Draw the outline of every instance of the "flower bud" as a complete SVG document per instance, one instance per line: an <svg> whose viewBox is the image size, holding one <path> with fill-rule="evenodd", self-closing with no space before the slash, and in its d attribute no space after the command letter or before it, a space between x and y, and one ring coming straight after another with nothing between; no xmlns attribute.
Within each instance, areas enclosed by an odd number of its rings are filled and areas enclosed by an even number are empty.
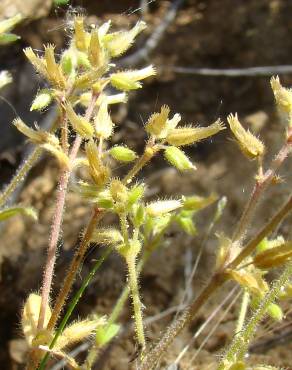
<svg viewBox="0 0 292 370"><path fill-rule="evenodd" d="M282 321L284 317L284 316L283 312L281 308L278 304L272 303L268 305L267 312L270 317L276 321Z"/></svg>
<svg viewBox="0 0 292 370"><path fill-rule="evenodd" d="M97 114L94 121L96 135L101 138L108 139L112 134L113 129L114 125L108 112L108 105L104 100L101 104Z"/></svg>
<svg viewBox="0 0 292 370"><path fill-rule="evenodd" d="M167 133L166 141L170 144L174 146L182 146L192 144L214 135L225 128L223 124L220 120L218 120L211 125L207 127L190 127L178 128L169 130L168 135Z"/></svg>
<svg viewBox="0 0 292 370"><path fill-rule="evenodd" d="M163 201L158 201L150 203L146 206L146 211L148 215L153 216L158 216L173 211L182 207L182 204L180 200L161 200Z"/></svg>
<svg viewBox="0 0 292 370"><path fill-rule="evenodd" d="M130 162L136 159L137 158L137 154L135 152L128 148L123 146L115 146L109 150L109 152L113 158L119 161L124 162Z"/></svg>
<svg viewBox="0 0 292 370"><path fill-rule="evenodd" d="M76 114L72 107L70 103L66 103L65 106L64 105L69 120L74 130L82 137L87 139L92 137L94 133L94 129L90 122L89 122L82 116Z"/></svg>
<svg viewBox="0 0 292 370"><path fill-rule="evenodd" d="M161 108L161 112L152 114L146 124L145 129L148 133L159 138L163 138L166 137L167 133L167 129L168 127L167 122L170 110L168 106L164 105Z"/></svg>
<svg viewBox="0 0 292 370"><path fill-rule="evenodd" d="M31 346L34 338L38 332L37 330L37 326L40 309L41 301L41 296L34 293L31 293L25 303L22 313L22 329L26 339L27 343ZM51 316L51 310L48 304L46 307L45 313L44 326L47 325Z"/></svg>
<svg viewBox="0 0 292 370"><path fill-rule="evenodd" d="M102 229L96 229L93 233L92 238L91 236L91 241L96 243L105 245L109 246L118 244L123 242L123 238L120 232L117 230L113 228L104 228Z"/></svg>
<svg viewBox="0 0 292 370"><path fill-rule="evenodd" d="M218 197L215 193L211 193L210 196L206 197L199 196L195 195L193 196L183 197L182 202L183 200L183 207L185 210L189 210L198 211L212 204L216 201L217 201Z"/></svg>
<svg viewBox="0 0 292 370"><path fill-rule="evenodd" d="M49 45L45 46L45 55L46 69L48 77L48 78L52 84L57 86L59 88L65 88L66 82L61 70L60 66L56 63L55 59L54 50L55 47L52 45Z"/></svg>
<svg viewBox="0 0 292 370"><path fill-rule="evenodd" d="M80 51L87 51L87 34L84 28L84 18L81 16L76 16L74 22L74 39L76 48Z"/></svg>
<svg viewBox="0 0 292 370"><path fill-rule="evenodd" d="M102 52L101 46L99 40L98 31L94 29L91 32L90 43L88 49L88 57L89 61L93 67L98 67L103 64L103 60L102 56L103 50Z"/></svg>
<svg viewBox="0 0 292 370"><path fill-rule="evenodd" d="M110 173L108 168L104 166L99 157L99 153L97 148L96 145L93 140L91 140L86 144L85 148L87 157L89 164L89 172L93 180L98 187L100 187L104 186L107 181L108 181Z"/></svg>
<svg viewBox="0 0 292 370"><path fill-rule="evenodd" d="M58 340L54 346L54 349L59 350L63 348L73 344L81 341L93 334L98 327L105 324L105 319L103 317L93 320L88 320L88 319L80 321L75 322L66 327L62 333L59 337Z"/></svg>
<svg viewBox="0 0 292 370"><path fill-rule="evenodd" d="M64 52L62 55L60 63L62 70L63 71L65 75L70 76L70 75L74 75L75 69L77 65L77 59L76 54L71 48L69 49L64 51Z"/></svg>
<svg viewBox="0 0 292 370"><path fill-rule="evenodd" d="M146 28L146 23L142 21L138 21L134 27L129 31L123 31L110 34L106 35L104 38L104 43L106 48L109 52L112 57L116 57L121 55L129 49L132 45L137 35L141 32Z"/></svg>
<svg viewBox="0 0 292 370"><path fill-rule="evenodd" d="M167 160L176 168L180 171L190 170L191 169L195 170L196 168L182 150L174 146L170 146L169 148L168 146L164 152L164 154Z"/></svg>
<svg viewBox="0 0 292 370"><path fill-rule="evenodd" d="M135 204L143 197L145 190L145 185L143 184L136 184L138 185L134 185L128 192L128 206L130 206L130 207Z"/></svg>
<svg viewBox="0 0 292 370"><path fill-rule="evenodd" d="M139 81L156 74L156 72L152 65L151 65L143 69L139 70L138 70L119 72L111 74L110 79L112 85L119 90L125 91L137 89L142 87L142 85Z"/></svg>
<svg viewBox="0 0 292 370"><path fill-rule="evenodd" d="M37 110L41 110L47 107L51 102L53 98L52 91L48 89L44 89L40 91L35 98L31 106L30 111Z"/></svg>
<svg viewBox="0 0 292 370"><path fill-rule="evenodd" d="M281 84L278 76L274 77L272 77L270 82L274 95L276 103L280 111L287 113L290 115L292 112L292 92L290 89L284 88Z"/></svg>
<svg viewBox="0 0 292 370"><path fill-rule="evenodd" d="M238 143L241 150L247 157L252 159L255 158L262 157L264 153L265 149L264 144L255 136L249 131L244 129L240 123L238 119L237 114L233 115L231 114L226 118L234 135Z"/></svg>

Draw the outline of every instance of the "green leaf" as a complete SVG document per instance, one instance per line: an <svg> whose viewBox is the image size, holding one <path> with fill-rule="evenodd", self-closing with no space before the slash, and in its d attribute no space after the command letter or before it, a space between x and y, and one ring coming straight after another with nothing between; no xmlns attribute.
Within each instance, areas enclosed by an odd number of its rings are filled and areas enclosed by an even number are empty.
<svg viewBox="0 0 292 370"><path fill-rule="evenodd" d="M54 0L54 4L57 6L63 6L69 4L70 0Z"/></svg>
<svg viewBox="0 0 292 370"><path fill-rule="evenodd" d="M120 328L120 325L116 324L111 324L110 326L106 326L98 328L96 332L96 344L100 347L104 346L106 344L111 341L114 336L116 336Z"/></svg>
<svg viewBox="0 0 292 370"><path fill-rule="evenodd" d="M36 211L32 208L28 207L11 207L0 211L0 221L4 221L7 220L7 219L19 214L24 215L30 217L35 220L37 220L37 215Z"/></svg>
<svg viewBox="0 0 292 370"><path fill-rule="evenodd" d="M0 35L0 45L6 45L13 42L17 41L20 37L14 34L9 33L5 33Z"/></svg>

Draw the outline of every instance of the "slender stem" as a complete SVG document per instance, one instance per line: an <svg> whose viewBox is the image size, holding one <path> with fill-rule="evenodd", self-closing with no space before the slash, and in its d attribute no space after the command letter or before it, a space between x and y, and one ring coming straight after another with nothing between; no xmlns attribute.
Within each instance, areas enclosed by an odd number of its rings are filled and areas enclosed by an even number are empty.
<svg viewBox="0 0 292 370"><path fill-rule="evenodd" d="M215 274L206 286L199 295L190 305L186 307L176 321L171 324L166 330L164 334L157 345L146 355L139 369L140 370L149 370L153 369L156 365L158 361L161 356L172 342L177 335L192 321L194 317L199 311L203 305L216 290L223 284L225 280L221 274Z"/></svg>
<svg viewBox="0 0 292 370"><path fill-rule="evenodd" d="M279 224L288 214L292 208L292 196L290 195L288 199L285 203L273 217L261 230L242 250L235 259L228 264L227 269L234 269L238 267L243 260L252 254L260 242L267 236L273 232L273 231Z"/></svg>
<svg viewBox="0 0 292 370"><path fill-rule="evenodd" d="M47 254L47 259L44 274L42 288L42 297L38 325L38 329L42 329L44 326L45 314L49 299L53 276L56 257L57 246L60 234L63 215L64 208L67 189L71 171L67 169L61 173L56 202L56 206L53 219ZM82 141L82 140L79 136L77 136L74 143L69 157L72 164L75 159ZM98 95L92 94L92 100L86 112L85 116L88 121L91 117L94 110L95 103Z"/></svg>
<svg viewBox="0 0 292 370"><path fill-rule="evenodd" d="M155 145L154 140L150 139L145 148L145 150L143 154L136 162L133 167L124 178L123 181L124 184L128 184L132 181L133 177L137 175L138 172L142 169L144 165L150 161L153 157L160 149L158 145Z"/></svg>
<svg viewBox="0 0 292 370"><path fill-rule="evenodd" d="M36 147L27 158L26 158L17 171L17 172L11 181L0 195L0 206L2 206L6 203L8 199L15 190L20 182L24 179L26 175L35 162L36 162L43 150L41 147Z"/></svg>
<svg viewBox="0 0 292 370"><path fill-rule="evenodd" d="M250 295L248 291L246 290L244 290L241 303L240 310L236 327L235 332L236 334L240 332L243 328L244 323L248 308L250 299Z"/></svg>
<svg viewBox="0 0 292 370"><path fill-rule="evenodd" d="M275 176L277 171L287 157L291 149L291 143L287 142L283 146L278 153L272 162L270 168L257 180L250 197L246 205L242 215L238 223L232 238L232 242L233 241L241 240L244 236L251 221L260 199L265 190L269 185Z"/></svg>
<svg viewBox="0 0 292 370"><path fill-rule="evenodd" d="M42 329L44 327L44 323L46 311L46 308L48 304L49 296L51 288L54 269L56 259L56 255L57 245L59 238L62 221L64 205L65 205L65 200L69 177L69 170L64 170L61 175L57 194L56 205L51 232L48 248L46 266L44 272L43 282L42 289L42 298L39 317L38 322L38 329Z"/></svg>
<svg viewBox="0 0 292 370"><path fill-rule="evenodd" d="M58 328L52 341L49 346L49 349L52 349L56 343L59 337L62 333L77 304L82 296L85 290L94 276L96 272L100 267L106 258L108 257L112 250L109 248L107 248L101 257L97 260L92 269L87 276L83 281L81 286L71 301L67 311ZM44 370L50 355L49 351L44 357L41 362L38 370Z"/></svg>
<svg viewBox="0 0 292 370"><path fill-rule="evenodd" d="M129 275L129 285L131 293L133 305L135 320L135 324L137 339L140 346L145 350L146 344L144 333L142 313L142 305L139 294L138 281L137 271L136 266L136 259L131 257L126 259L128 267Z"/></svg>
<svg viewBox="0 0 292 370"><path fill-rule="evenodd" d="M79 269L81 263L88 248L91 238L96 226L96 224L102 214L99 208L94 209L94 210L85 232L84 236L78 249L77 249L66 276L62 287L59 293L54 306L50 320L47 327L48 330L52 330L56 323L61 312L65 302L71 290L72 286L74 282Z"/></svg>
<svg viewBox="0 0 292 370"><path fill-rule="evenodd" d="M242 360L247 350L249 343L255 332L257 326L265 314L269 305L274 302L278 295L282 287L288 282L291 277L292 273L292 263L290 262L284 270L279 279L275 281L272 287L266 294L254 314L250 319L244 329L239 335L235 336L224 358L219 365L218 370L224 370L226 363L230 363L230 365L236 361Z"/></svg>
<svg viewBox="0 0 292 370"><path fill-rule="evenodd" d="M157 344L145 357L139 370L151 370L157 363L161 356L179 333L192 321L204 304L225 281L225 273L226 269L234 269L248 256L252 253L262 239L267 235L273 231L292 209L292 196L290 196L288 200L284 205L270 221L243 249L241 253L220 272L215 273L198 297L187 307L183 311L179 318L166 329L165 333Z"/></svg>

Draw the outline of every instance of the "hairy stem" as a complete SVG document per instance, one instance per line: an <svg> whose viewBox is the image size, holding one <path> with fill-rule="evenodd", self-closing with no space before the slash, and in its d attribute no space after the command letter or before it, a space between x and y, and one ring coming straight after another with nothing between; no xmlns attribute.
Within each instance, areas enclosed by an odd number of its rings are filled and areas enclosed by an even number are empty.
<svg viewBox="0 0 292 370"><path fill-rule="evenodd" d="M68 271L66 276L62 287L59 293L54 306L50 320L47 327L49 330L53 329L56 323L72 287L79 269L89 245L91 238L96 226L96 224L100 217L101 213L100 208L95 208L91 217L80 245L75 254Z"/></svg>
<svg viewBox="0 0 292 370"><path fill-rule="evenodd" d="M45 314L49 299L53 276L56 257L57 246L60 234L67 189L71 172L70 169L66 169L61 173L56 202L56 206L53 219L47 254L47 259L45 267L42 288L42 297L38 325L38 329L42 329L44 325ZM82 140L78 135L75 140L69 157L72 164L75 159L82 141ZM91 102L86 112L85 117L89 121L94 111L95 103L98 95L92 94Z"/></svg>
<svg viewBox="0 0 292 370"><path fill-rule="evenodd" d="M137 271L136 264L136 259L131 257L127 258L127 262L129 274L129 284L133 305L135 320L135 324L137 339L140 346L145 350L146 344L144 333L142 313L142 305L139 294L138 281Z"/></svg>
<svg viewBox="0 0 292 370"><path fill-rule="evenodd" d="M162 355L173 341L176 336L192 321L205 303L225 281L225 273L226 269L234 269L248 256L253 252L261 240L272 232L287 215L292 210L292 196L290 196L288 200L272 219L267 224L243 249L241 253L230 263L221 272L215 273L201 293L190 305L185 308L179 318L168 327L158 343L145 357L139 370L149 370L153 369Z"/></svg>
<svg viewBox="0 0 292 370"><path fill-rule="evenodd" d="M257 326L262 319L266 313L268 306L276 299L280 292L282 286L283 286L288 282L291 277L292 273L292 263L290 262L284 270L279 279L275 281L272 287L266 294L262 300L260 305L257 309L244 328L242 332L235 336L224 358L219 365L218 370L224 370L227 363L231 365L236 361L243 360L245 354L248 348L250 341L254 335Z"/></svg>
<svg viewBox="0 0 292 370"><path fill-rule="evenodd" d="M0 206L3 206L7 201L12 194L16 189L18 185L25 177L33 165L38 159L43 150L41 147L36 147L32 152L24 161L21 165L17 171L17 172L11 181L0 195Z"/></svg>
<svg viewBox="0 0 292 370"><path fill-rule="evenodd" d="M250 295L248 291L244 289L239 314L235 331L235 334L239 333L243 328L244 323L248 308L250 299Z"/></svg>
<svg viewBox="0 0 292 370"><path fill-rule="evenodd" d="M160 149L158 145L155 145L154 140L150 139L146 146L143 154L136 162L133 167L125 177L124 176L123 183L128 185L137 174L153 157Z"/></svg>
<svg viewBox="0 0 292 370"><path fill-rule="evenodd" d="M112 251L110 248L107 248L101 257L97 260L92 269L87 276L83 281L81 286L73 298L64 317L61 322L52 341L49 346L49 349L53 349L53 348L59 337L62 333L77 304L82 296L85 290L94 276L96 272L104 261ZM44 370L47 362L51 353L47 352L40 364L38 370Z"/></svg>
<svg viewBox="0 0 292 370"><path fill-rule="evenodd" d="M260 200L262 195L273 179L277 171L287 157L291 149L291 143L287 142L283 146L278 153L272 162L270 168L257 180L250 197L246 205L242 215L238 223L232 238L233 241L241 240L246 232L252 219L254 213Z"/></svg>
<svg viewBox="0 0 292 370"><path fill-rule="evenodd" d="M186 307L176 321L171 324L166 330L164 334L158 343L145 357L139 369L140 370L149 370L153 369L156 365L159 359L173 341L176 336L190 323L202 307L203 305L216 290L224 283L225 279L222 274L215 274L206 286L199 295L190 305Z"/></svg>

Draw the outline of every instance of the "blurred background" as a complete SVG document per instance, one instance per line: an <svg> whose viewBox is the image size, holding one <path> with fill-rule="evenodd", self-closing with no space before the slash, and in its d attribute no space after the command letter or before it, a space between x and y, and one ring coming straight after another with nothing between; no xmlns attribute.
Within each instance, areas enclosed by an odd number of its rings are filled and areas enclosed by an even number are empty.
<svg viewBox="0 0 292 370"><path fill-rule="evenodd" d="M54 119L54 108L39 115L29 111L31 102L37 91L45 85L25 59L22 49L28 46L41 53L44 44L53 43L60 52L67 45L72 17L79 12L86 14L88 24L99 24L111 19L114 29L128 29L139 19L144 19L148 26L135 45L117 64L121 68L134 67L155 64L158 75L146 82L143 89L130 94L129 103L115 108L113 113L117 129L113 139L114 143L124 143L138 152L142 152L146 137L142 128L149 115L167 103L172 111L181 113L183 123L209 124L219 117L224 121L230 112L237 112L243 123L262 137L268 146L268 158L272 157L280 146L284 131L275 111L269 80L273 74L279 74L284 86L292 85L292 2L283 0L178 0L120 1L100 0L0 0L0 20L21 12L26 18L14 31L22 38L18 42L0 48L0 70L10 70L14 81L0 92L0 179L2 186L6 184L31 148L10 124L17 114L27 123L45 126ZM1 266L0 295L0 362L3 369L23 369L23 345L18 321L23 300L29 292L39 289L58 172L57 164L46 157L39 160L12 201L34 206L40 212L40 223L34 224L20 217L8 222L1 228L0 262ZM151 190L149 197L170 197L180 193L206 195L214 192L228 197L228 207L218 228L228 233L236 222L251 187L256 166L242 156L226 129L213 139L201 143L187 151L198 168L196 172L183 175L176 172L161 158L153 161L142 174ZM198 222L199 235L195 238L186 238L176 231L168 237L168 248L156 256L141 278L142 294L148 318L176 305L183 290L188 268L195 261L198 248L210 221L211 211L204 212ZM125 269L118 256L112 256L88 290L76 316L88 314L95 308L100 313L108 313L125 283ZM215 369L216 356L232 336L236 307L235 303L193 364L190 360L204 339L198 338L180 362L180 369ZM62 251L57 268L55 288L59 286L85 221L89 216L89 208L70 192L65 216ZM284 341L262 347L252 355L256 362L264 362L292 369L291 318L287 315ZM105 354L97 368L122 370L131 368L129 361L134 354L133 334L127 330L124 339L117 340ZM285 197L291 184L291 173L287 164L283 171L285 183L275 190L271 189L265 204L258 213L251 232L264 222ZM189 342L193 332L223 298L217 297L198 318L194 325L175 342L173 350L164 361L166 366L171 365L185 344ZM206 271L212 267L217 239L211 235L200 262L198 278L193 283L194 293L207 278ZM149 338L154 339L172 317L168 315L149 326ZM82 275L86 273L99 252L93 249L85 262ZM264 331L263 338L275 338L279 332L274 328ZM285 236L289 235L289 222L278 231ZM127 323L130 317L129 309L123 313L122 322Z"/></svg>

